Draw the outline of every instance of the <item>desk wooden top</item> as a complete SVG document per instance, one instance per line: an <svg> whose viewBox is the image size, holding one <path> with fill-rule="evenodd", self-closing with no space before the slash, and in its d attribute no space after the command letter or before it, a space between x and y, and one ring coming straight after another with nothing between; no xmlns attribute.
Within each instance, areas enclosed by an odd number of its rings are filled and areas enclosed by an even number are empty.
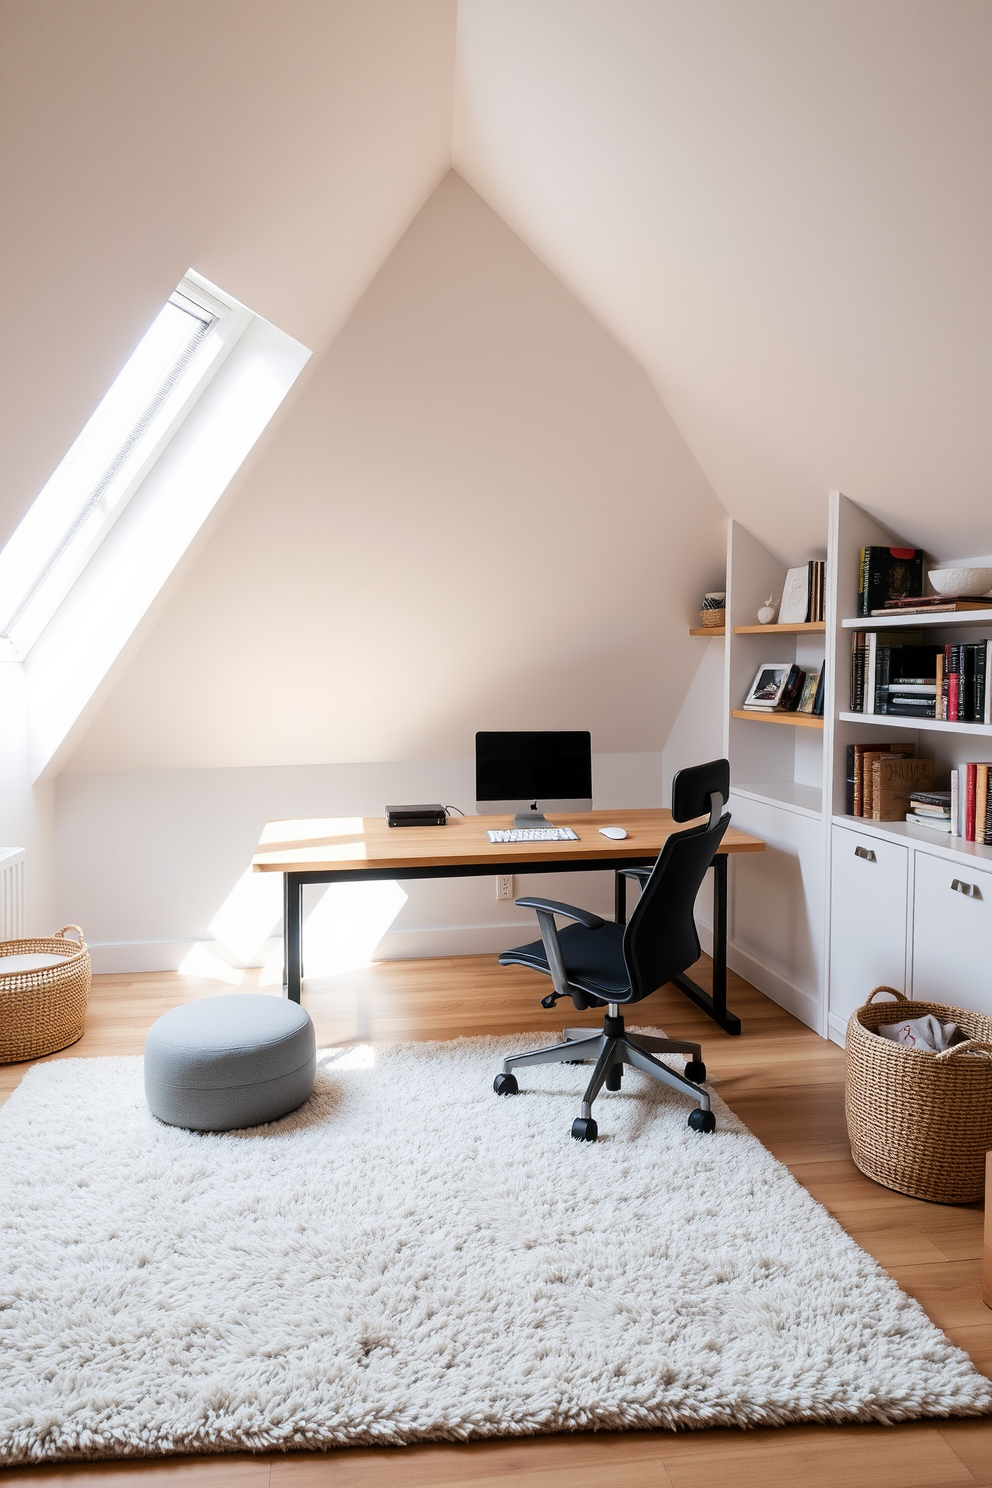
<svg viewBox="0 0 992 1488"><path fill-rule="evenodd" d="M612 860L656 857L670 833L687 828L688 823L674 823L669 809L635 809L552 815L554 825L574 828L578 841L489 843L486 830L512 827L512 816L451 816L445 826L388 828L383 818L331 818L267 823L252 864L256 872L318 872L463 866L490 867L495 875L506 862L518 865L530 860L568 864L587 859L601 860L606 869ZM730 854L764 851L764 841L729 827L719 852ZM600 826L624 826L627 838L615 841L600 835Z"/></svg>

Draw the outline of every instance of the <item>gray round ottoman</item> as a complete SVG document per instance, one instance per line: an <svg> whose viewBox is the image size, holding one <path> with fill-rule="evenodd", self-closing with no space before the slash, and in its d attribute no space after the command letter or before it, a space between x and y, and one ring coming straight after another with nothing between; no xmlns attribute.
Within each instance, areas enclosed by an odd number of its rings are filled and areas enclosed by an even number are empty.
<svg viewBox="0 0 992 1488"><path fill-rule="evenodd" d="M157 1020L147 1035L144 1064L146 1098L153 1114L168 1124L201 1131L225 1131L274 1121L299 1107L311 1095L315 1077L315 1032L308 1014L298 1003L271 996L240 994L192 1002L172 1009Z"/></svg>

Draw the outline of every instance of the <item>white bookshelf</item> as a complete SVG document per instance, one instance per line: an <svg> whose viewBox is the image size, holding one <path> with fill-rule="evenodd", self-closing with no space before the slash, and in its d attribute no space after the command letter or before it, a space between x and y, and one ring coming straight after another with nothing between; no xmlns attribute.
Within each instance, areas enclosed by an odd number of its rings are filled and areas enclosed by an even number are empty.
<svg viewBox="0 0 992 1488"><path fill-rule="evenodd" d="M727 607L724 660L724 744L731 766L734 824L765 838L767 853L732 866L730 964L820 1032L842 1042L855 982L861 1000L878 981L887 981L912 995L934 997L933 968L942 964L931 943L947 916L989 914L978 940L965 924L961 945L992 942L992 848L904 822L878 822L846 815L847 747L851 744L890 739L913 740L919 753L933 756L938 789L952 768L969 760L992 759L992 725L849 712L852 631L926 631L938 643L964 631L992 636L992 609L910 616L858 617L859 552L865 545L908 546L908 541L837 492L825 512L825 547L791 555L791 563L826 557L826 619L823 627L758 627L755 614L770 593L781 596L787 566L736 522L728 524ZM824 671L824 727L769 728L740 707L760 664L791 661ZM948 978L980 990L966 993L992 1013L992 986L983 965L949 963ZM981 893L966 900L951 890L956 876L970 875ZM943 1000L956 1001L950 982ZM884 878L883 898L871 898Z"/></svg>

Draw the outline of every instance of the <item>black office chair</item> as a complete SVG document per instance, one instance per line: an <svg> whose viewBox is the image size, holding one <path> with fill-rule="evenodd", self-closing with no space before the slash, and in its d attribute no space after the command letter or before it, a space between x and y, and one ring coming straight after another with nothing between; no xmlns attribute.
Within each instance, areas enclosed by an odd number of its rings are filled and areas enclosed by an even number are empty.
<svg viewBox="0 0 992 1488"><path fill-rule="evenodd" d="M578 1140L593 1141L599 1136L591 1105L601 1089L620 1090L623 1066L628 1065L700 1101L687 1120L690 1127L703 1133L716 1130L708 1093L700 1087L707 1077L699 1044L626 1033L619 1005L639 1001L686 970L701 954L693 914L695 897L731 820L723 808L729 796L729 762L721 760L680 771L673 784L672 815L679 822L710 812L708 822L669 837L652 869L630 871L643 879L642 893L627 925L619 925L571 905L534 897L520 898L516 904L536 910L542 939L501 953L500 965L523 965L550 975L555 990L541 1002L548 1009L567 994L579 1010L606 1004L603 1030L565 1028L563 1043L507 1058L493 1085L497 1095L513 1095L519 1090L513 1068L527 1065L597 1061L571 1133ZM654 1057L669 1052L691 1056L682 1075ZM558 932L554 916L563 915L577 922Z"/></svg>

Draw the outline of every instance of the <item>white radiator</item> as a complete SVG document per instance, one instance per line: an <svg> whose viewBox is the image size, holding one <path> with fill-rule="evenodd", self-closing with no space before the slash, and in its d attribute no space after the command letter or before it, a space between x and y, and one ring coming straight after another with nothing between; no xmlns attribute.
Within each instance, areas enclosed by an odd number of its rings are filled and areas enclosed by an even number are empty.
<svg viewBox="0 0 992 1488"><path fill-rule="evenodd" d="M0 849L0 941L7 941L24 937L24 848Z"/></svg>

